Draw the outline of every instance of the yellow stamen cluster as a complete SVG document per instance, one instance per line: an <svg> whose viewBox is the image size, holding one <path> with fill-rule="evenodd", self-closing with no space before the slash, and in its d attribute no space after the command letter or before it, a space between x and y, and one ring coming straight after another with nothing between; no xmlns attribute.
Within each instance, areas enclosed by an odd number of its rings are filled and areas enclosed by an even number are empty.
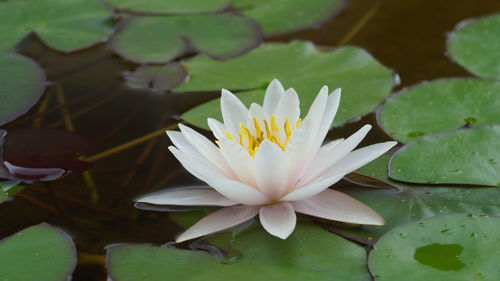
<svg viewBox="0 0 500 281"><path fill-rule="evenodd" d="M270 121L269 123L265 120L263 120L264 126L264 131L261 127L259 121L256 117L253 118L255 130L255 135L252 135L251 131L240 122L239 142L243 147L247 149L253 158L261 142L267 139L267 140L272 142L276 144L284 151L285 151L286 146L292 135L288 118L285 118L285 123L283 127L285 135L283 140L280 133L280 129L277 124L275 115L273 113L270 117ZM225 131L225 133L230 140L233 140L233 138L229 132ZM298 119L294 127L297 128L300 123L301 119Z"/></svg>

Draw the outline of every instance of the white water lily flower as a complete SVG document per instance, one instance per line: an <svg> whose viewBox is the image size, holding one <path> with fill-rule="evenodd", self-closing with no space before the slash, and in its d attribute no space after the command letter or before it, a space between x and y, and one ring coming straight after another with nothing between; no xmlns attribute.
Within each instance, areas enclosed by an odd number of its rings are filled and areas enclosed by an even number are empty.
<svg viewBox="0 0 500 281"><path fill-rule="evenodd" d="M249 220L258 214L262 225L270 234L285 239L293 232L296 222L296 212L326 219L356 224L383 225L385 221L374 210L350 196L328 188L344 176L380 156L397 143L392 141L371 145L353 151L370 129L371 125L366 125L348 138L335 140L321 146L337 111L340 99L340 88L328 95L328 87L322 87L304 119L300 120L299 98L294 89L284 90L280 82L276 79L271 82L266 91L263 106L253 103L248 110L237 97L227 90L222 89L221 106L224 123L208 118L208 124L217 139L216 144L192 129L179 124L180 131L166 131L174 145L168 148L189 172L208 184L212 188L200 188L168 190L139 198L137 202L166 205L203 206L219 206L223 207L200 220L176 239L177 243L227 229Z"/></svg>

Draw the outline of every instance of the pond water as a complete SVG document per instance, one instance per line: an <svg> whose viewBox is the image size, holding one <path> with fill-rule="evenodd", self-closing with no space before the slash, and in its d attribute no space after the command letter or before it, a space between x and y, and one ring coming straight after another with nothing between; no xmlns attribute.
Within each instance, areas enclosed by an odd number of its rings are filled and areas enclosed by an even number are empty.
<svg viewBox="0 0 500 281"><path fill-rule="evenodd" d="M60 227L72 235L80 253L80 260L72 280L106 280L106 271L103 265L106 245L127 242L164 243L172 240L182 229L170 220L167 213L133 209L132 200L138 196L161 188L202 184L183 169L167 149L171 143L165 134L93 162L94 166L89 173L97 191L93 194L82 174L72 173L58 180L47 183L54 192L55 202L48 193L44 182L33 183L13 200L0 205L0 237L5 237L28 226L44 222ZM64 54L47 48L33 35L19 45L18 52L34 59L45 69L50 83L44 97L29 113L3 127L8 129L30 127L37 124L44 127L70 128L61 110L49 111L64 102L76 132L97 145L84 154L87 158L180 122L180 115L188 109L219 96L218 92L175 94L168 93L161 95L146 91L129 89L124 85L123 74L136 68L135 63L127 62L110 51L103 44L70 54ZM461 20L500 11L500 2L496 0L471 1L399 0L372 1L368 0L348 0L343 11L317 29L310 29L287 35L270 38L265 40L287 42L294 39L309 40L319 45L334 47L351 44L364 48L383 64L397 72L402 82L394 91L421 81L454 76L472 76L445 56L446 34ZM377 124L372 113L361 119L330 131L328 138L338 138L352 133L366 123ZM360 146L391 139L375 126L373 130ZM48 114L36 115L48 95ZM61 87L65 102L57 99L57 85ZM341 181L336 186L348 186L353 184ZM92 202L91 197L97 195L99 200Z"/></svg>

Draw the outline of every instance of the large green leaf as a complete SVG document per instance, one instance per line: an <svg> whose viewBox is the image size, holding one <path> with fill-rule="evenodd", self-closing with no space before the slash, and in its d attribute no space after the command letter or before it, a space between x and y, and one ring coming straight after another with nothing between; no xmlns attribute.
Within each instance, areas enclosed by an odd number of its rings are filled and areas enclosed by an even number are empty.
<svg viewBox="0 0 500 281"><path fill-rule="evenodd" d="M115 8L126 11L142 13L161 14L183 14L207 12L212 12L220 10L228 6L230 1L226 0L185 0L181 1L175 0L104 0Z"/></svg>
<svg viewBox="0 0 500 281"><path fill-rule="evenodd" d="M0 242L0 264L1 280L24 281L62 281L69 280L77 262L77 255L75 246L72 240L67 234L60 230L47 224L43 223L25 229L1 241Z"/></svg>
<svg viewBox="0 0 500 281"><path fill-rule="evenodd" d="M447 186L441 187L405 184L388 179L388 164L391 154L387 153L347 176L347 180L363 185L379 187L385 186L393 188L381 189L370 189L345 191L350 195L367 204L380 214L386 221L385 226L370 226L364 225L353 228L348 228L330 224L326 225L328 229L345 237L365 244L372 245L386 232L397 226L408 222L443 214L456 213L470 213L494 215L500 215L500 206L498 202L498 188L464 188Z"/></svg>
<svg viewBox="0 0 500 281"><path fill-rule="evenodd" d="M370 255L369 262L370 268L377 281L392 281L396 280L405 281L440 280L468 281L473 280L482 281L500 279L500 273L497 258L500 254L500 218L494 217L475 216L464 214L455 214L451 215L440 216L404 225L393 230L376 243Z"/></svg>
<svg viewBox="0 0 500 281"><path fill-rule="evenodd" d="M484 77L500 79L500 36L500 14L496 14L491 16L486 17L475 20L467 20L458 24L455 31L448 37L448 52L452 59L473 74Z"/></svg>
<svg viewBox="0 0 500 281"><path fill-rule="evenodd" d="M426 82L405 90L389 98L378 112L377 116L379 124L389 135L398 140L406 143L414 140L422 136L459 128L467 124L474 126L485 124L500 124L500 82L475 79L443 79L430 82Z"/></svg>
<svg viewBox="0 0 500 281"><path fill-rule="evenodd" d="M244 281L249 280L313 280L366 281L370 280L366 267L366 258L365 249L353 243L331 234L317 226L309 223L302 223L297 225L293 234L285 241L271 236L260 227L241 234L232 242L232 246L243 254L241 259L233 263L226 264L218 262L206 252L196 252L164 247L158 247L147 245L126 245L111 247L108 251L108 271L112 280L117 281L148 280L152 281L165 280L166 276L173 280L215 280L219 281L232 280Z"/></svg>
<svg viewBox="0 0 500 281"><path fill-rule="evenodd" d="M118 30L110 42L111 48L118 54L131 61L142 63L156 63L167 62L194 49L216 59L227 59L244 53L260 44L262 37L261 31L253 20L236 14L219 14L215 15L199 15L158 17L135 17L125 22Z"/></svg>
<svg viewBox="0 0 500 281"><path fill-rule="evenodd" d="M46 84L46 79L45 74L38 64L34 61L26 57L12 53L0 52L0 125L4 124L13 120L28 111L40 98L45 90ZM1 8L2 3L0 3Z"/></svg>
<svg viewBox="0 0 500 281"><path fill-rule="evenodd" d="M22 38L31 32L36 33L41 40L51 47L61 51L68 52L90 46L105 40L112 33L112 26L111 22L113 14L108 8L97 0L45 0L41 1L37 0L22 0L14 1L0 2L0 50L9 50L16 46Z"/></svg>
<svg viewBox="0 0 500 281"><path fill-rule="evenodd" d="M345 47L334 50L326 51L319 50L310 42L297 41L288 44L272 43L265 44L243 56L224 62L213 60L205 56L198 56L191 60L181 63L187 68L191 79L173 91L219 91L223 88L231 90L247 90L237 95L248 105L252 102L262 103L265 88L274 78L278 78L286 88L293 87L299 94L302 116L306 113L322 85L328 85L332 91L336 88L342 88L342 95L340 107L333 124L339 126L353 118L369 113L389 94L393 85L392 71L379 63L369 54L362 49L355 47ZM192 109L181 116L185 121L198 127L207 128L206 120L209 116L221 120L220 101L216 99Z"/></svg>
<svg viewBox="0 0 500 281"><path fill-rule="evenodd" d="M500 126L492 125L485 125L472 129L462 129L445 133L424 137L401 148L391 159L389 171L389 176L397 180L408 182L433 184L437 183L444 184L462 184L495 186L500 185Z"/></svg>

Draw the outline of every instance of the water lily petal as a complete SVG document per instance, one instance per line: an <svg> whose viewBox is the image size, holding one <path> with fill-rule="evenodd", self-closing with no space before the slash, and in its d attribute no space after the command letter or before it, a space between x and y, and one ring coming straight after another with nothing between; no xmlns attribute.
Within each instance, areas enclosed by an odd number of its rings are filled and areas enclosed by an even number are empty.
<svg viewBox="0 0 500 281"><path fill-rule="evenodd" d="M207 121L209 127L213 133L216 138L220 140L221 139L226 137L225 132L227 130L225 125L219 121L215 119L211 118L208 118Z"/></svg>
<svg viewBox="0 0 500 281"><path fill-rule="evenodd" d="M264 121L265 120L269 123L270 118L263 108L263 107L255 103L251 103L249 110L249 113L250 117L246 125L248 126L246 126L251 132L254 136L256 133L256 131L254 122L253 118L255 117L261 129L265 128Z"/></svg>
<svg viewBox="0 0 500 281"><path fill-rule="evenodd" d="M206 216L189 228L176 239L176 243L180 243L184 241L199 237L224 230L242 223L254 217L259 211L259 207L237 206L232 207L228 207L220 209Z"/></svg>
<svg viewBox="0 0 500 281"><path fill-rule="evenodd" d="M225 197L213 189L211 188L179 188L175 189L169 189L145 195L136 199L135 202L140 203L146 203L160 205L170 205L193 206L231 206L239 204L239 203Z"/></svg>
<svg viewBox="0 0 500 281"><path fill-rule="evenodd" d="M334 140L327 143L320 147L318 151L315 156L311 162L311 163L315 163L319 161L323 161L321 160L326 157L333 148L344 141L344 138L341 138Z"/></svg>
<svg viewBox="0 0 500 281"><path fill-rule="evenodd" d="M222 89L221 104L221 110L225 126L231 135L237 136L239 131L239 123L246 124L249 117L248 110L245 106L236 96L226 89Z"/></svg>
<svg viewBox="0 0 500 281"><path fill-rule="evenodd" d="M280 201L294 201L306 199L315 196L343 178L344 174L338 174L327 178L322 179L308 185L298 188L287 194L287 195L280 199Z"/></svg>
<svg viewBox="0 0 500 281"><path fill-rule="evenodd" d="M285 121L285 117L288 119L291 129L294 129L297 121L300 116L300 103L298 95L294 89L292 88L286 90L284 95L279 102L274 113L275 114L277 123L280 128L283 128Z"/></svg>
<svg viewBox="0 0 500 281"><path fill-rule="evenodd" d="M341 192L330 189L328 189L313 197L305 200L292 202L295 211L301 213L326 219L357 224L374 225L382 225L385 223L384 219L368 206L361 202Z"/></svg>
<svg viewBox="0 0 500 281"><path fill-rule="evenodd" d="M202 180L224 196L230 199L246 205L261 205L269 202L266 196L257 189L240 182L228 178L222 173L200 162L196 161L196 159L172 146L170 146L169 149L179 161L185 169L198 178Z"/></svg>
<svg viewBox="0 0 500 281"><path fill-rule="evenodd" d="M274 112L276 107L281 99L284 95L285 91L282 85L279 80L275 79L273 79L266 89L266 91L263 103L263 107L266 112L270 115Z"/></svg>
<svg viewBox="0 0 500 281"><path fill-rule="evenodd" d="M259 213L260 222L267 232L273 235L282 239L286 239L293 231L295 227L296 223L296 217L293 205L288 202L283 202L281 203L275 204L261 207Z"/></svg>
<svg viewBox="0 0 500 281"><path fill-rule="evenodd" d="M222 154L220 149L211 141L204 136L190 128L179 123L179 128L187 141L204 157L214 165L224 172L228 176L231 178L235 178L235 173L228 164Z"/></svg>
<svg viewBox="0 0 500 281"><path fill-rule="evenodd" d="M286 190L287 178L286 162L283 151L275 144L265 139L260 145L254 157L254 169L253 169L257 185L261 191L267 195L270 200L274 200L280 198Z"/></svg>
<svg viewBox="0 0 500 281"><path fill-rule="evenodd" d="M257 185L254 177L253 166L253 159L249 152L238 143L232 140L226 139L219 140L219 144L222 155L235 173L239 180L240 181L250 186L257 187Z"/></svg>
<svg viewBox="0 0 500 281"><path fill-rule="evenodd" d="M329 95L323 116L318 131L316 138L316 146L319 147L322 143L332 125L333 120L337 112L340 102L341 94L341 90L342 89L338 88ZM328 92L328 87L324 86L321 90Z"/></svg>

